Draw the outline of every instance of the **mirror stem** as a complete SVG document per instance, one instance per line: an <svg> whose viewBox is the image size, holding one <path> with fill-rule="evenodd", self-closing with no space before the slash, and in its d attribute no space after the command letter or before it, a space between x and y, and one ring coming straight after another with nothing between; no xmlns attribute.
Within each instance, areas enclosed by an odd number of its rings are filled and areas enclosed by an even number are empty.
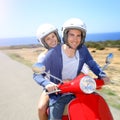
<svg viewBox="0 0 120 120"><path fill-rule="evenodd" d="M52 77L53 78L54 78L59 81L61 82L59 83L63 83L63 81L57 77L54 76L46 72L43 72L46 74Z"/></svg>

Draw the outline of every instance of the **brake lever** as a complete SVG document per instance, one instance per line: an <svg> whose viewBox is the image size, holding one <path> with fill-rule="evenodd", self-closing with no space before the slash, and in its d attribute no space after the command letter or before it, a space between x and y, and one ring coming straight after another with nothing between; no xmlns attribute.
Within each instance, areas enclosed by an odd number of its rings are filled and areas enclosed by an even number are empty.
<svg viewBox="0 0 120 120"><path fill-rule="evenodd" d="M46 93L48 95L55 93L60 92L62 91L58 89L54 91L48 92L47 90Z"/></svg>

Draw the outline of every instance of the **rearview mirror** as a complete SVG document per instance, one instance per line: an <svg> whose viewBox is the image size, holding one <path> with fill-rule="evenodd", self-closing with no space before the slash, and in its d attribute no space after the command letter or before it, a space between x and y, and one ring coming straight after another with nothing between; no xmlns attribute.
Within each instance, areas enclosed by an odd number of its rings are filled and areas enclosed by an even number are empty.
<svg viewBox="0 0 120 120"><path fill-rule="evenodd" d="M106 57L106 64L110 64L113 57L113 54L111 53L107 55L109 56Z"/></svg>
<svg viewBox="0 0 120 120"><path fill-rule="evenodd" d="M41 74L45 73L46 74L59 81L62 83L63 83L63 81L57 77L56 77L49 73L45 71L46 69L44 65L40 63L35 63L32 67L33 72L37 74Z"/></svg>

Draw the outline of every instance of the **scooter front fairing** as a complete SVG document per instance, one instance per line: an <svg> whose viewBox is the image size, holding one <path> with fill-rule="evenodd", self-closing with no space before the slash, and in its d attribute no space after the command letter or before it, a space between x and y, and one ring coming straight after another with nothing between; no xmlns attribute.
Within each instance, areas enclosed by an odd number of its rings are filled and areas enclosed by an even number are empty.
<svg viewBox="0 0 120 120"><path fill-rule="evenodd" d="M96 93L92 93L94 94L77 95L78 96L69 103L68 111L69 113L68 112L69 116L69 120L113 120L113 118L108 106L104 99L98 94Z"/></svg>

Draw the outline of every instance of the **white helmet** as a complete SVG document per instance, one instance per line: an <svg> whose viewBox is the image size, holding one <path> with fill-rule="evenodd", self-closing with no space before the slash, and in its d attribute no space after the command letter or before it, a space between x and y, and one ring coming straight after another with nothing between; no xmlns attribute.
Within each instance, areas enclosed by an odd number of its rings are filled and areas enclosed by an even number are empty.
<svg viewBox="0 0 120 120"><path fill-rule="evenodd" d="M80 45L84 44L85 39L87 30L86 31L86 26L84 22L81 20L77 18L72 18L68 20L63 24L62 31L62 35L64 43L67 44L67 33L69 29L77 29L81 31L82 31L82 40Z"/></svg>
<svg viewBox="0 0 120 120"><path fill-rule="evenodd" d="M60 42L60 37L58 33L58 29L54 26L50 24L42 24L44 25L40 25L38 29L37 28L36 36L38 40L42 46L47 48L48 50L49 48L49 46L45 43L44 38L49 34L53 32L56 34L59 44Z"/></svg>

